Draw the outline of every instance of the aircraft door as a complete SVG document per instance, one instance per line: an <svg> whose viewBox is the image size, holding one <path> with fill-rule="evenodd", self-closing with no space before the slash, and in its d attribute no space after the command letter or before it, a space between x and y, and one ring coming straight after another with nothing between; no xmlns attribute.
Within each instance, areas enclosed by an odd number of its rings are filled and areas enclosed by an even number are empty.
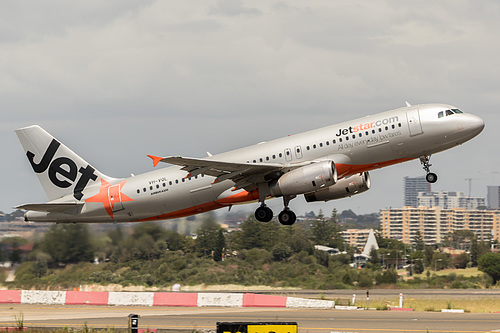
<svg viewBox="0 0 500 333"><path fill-rule="evenodd" d="M121 198L121 191L120 193L121 185L119 184L108 187L108 197L110 205L111 209L112 207L112 212L116 212L124 209Z"/></svg>
<svg viewBox="0 0 500 333"><path fill-rule="evenodd" d="M286 148L284 151L286 161L291 161L292 159L292 153L290 148Z"/></svg>
<svg viewBox="0 0 500 333"><path fill-rule="evenodd" d="M423 133L423 131L420 120L419 110L417 109L412 109L414 110L407 111L406 115L409 128L410 136L415 136Z"/></svg>
<svg viewBox="0 0 500 333"><path fill-rule="evenodd" d="M297 159L301 159L303 157L302 153L302 149L300 145L298 146L296 146L295 149L295 154Z"/></svg>

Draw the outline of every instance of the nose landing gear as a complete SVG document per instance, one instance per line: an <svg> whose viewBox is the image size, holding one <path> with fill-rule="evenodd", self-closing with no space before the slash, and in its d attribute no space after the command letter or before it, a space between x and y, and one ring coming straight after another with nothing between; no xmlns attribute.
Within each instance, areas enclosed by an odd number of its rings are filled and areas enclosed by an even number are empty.
<svg viewBox="0 0 500 333"><path fill-rule="evenodd" d="M433 183L437 182L438 176L434 173L430 172L430 167L432 166L430 163L430 157L432 156L428 155L430 156L424 156L420 157L420 161L423 167L423 168L426 172L426 178L427 182L432 183Z"/></svg>

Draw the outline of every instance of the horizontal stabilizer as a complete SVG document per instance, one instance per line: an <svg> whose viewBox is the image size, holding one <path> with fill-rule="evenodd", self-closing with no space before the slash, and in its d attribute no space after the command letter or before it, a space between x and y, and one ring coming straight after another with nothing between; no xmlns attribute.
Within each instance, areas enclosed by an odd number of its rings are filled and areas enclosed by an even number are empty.
<svg viewBox="0 0 500 333"><path fill-rule="evenodd" d="M42 212L56 212L60 213L68 211L74 209L81 208L85 203L66 203L60 202L62 203L48 203L28 204L24 204L13 208L24 210L28 210Z"/></svg>

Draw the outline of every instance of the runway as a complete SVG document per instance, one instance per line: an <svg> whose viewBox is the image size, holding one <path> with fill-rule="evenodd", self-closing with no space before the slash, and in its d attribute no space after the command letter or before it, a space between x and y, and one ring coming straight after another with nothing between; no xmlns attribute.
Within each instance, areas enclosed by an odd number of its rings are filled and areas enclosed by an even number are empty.
<svg viewBox="0 0 500 333"><path fill-rule="evenodd" d="M15 316L24 315L24 327L81 327L86 323L89 327L100 328L127 328L127 316L132 313L140 315L139 328L184 331L189 332L206 329L215 330L218 321L297 321L300 333L312 332L317 333L358 332L445 332L455 333L500 332L500 314L491 314L416 312L371 311L356 311L274 308L216 308L212 307L202 308L111 306L84 306L0 304L0 327L15 326Z"/></svg>

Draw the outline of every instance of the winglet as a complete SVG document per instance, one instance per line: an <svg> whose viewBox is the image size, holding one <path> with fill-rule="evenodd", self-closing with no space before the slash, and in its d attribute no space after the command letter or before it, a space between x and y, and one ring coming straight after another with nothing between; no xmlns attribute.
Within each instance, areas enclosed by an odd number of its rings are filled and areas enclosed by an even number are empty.
<svg viewBox="0 0 500 333"><path fill-rule="evenodd" d="M407 107L411 107L411 104L407 101L405 102Z"/></svg>
<svg viewBox="0 0 500 333"><path fill-rule="evenodd" d="M161 157L156 156L152 155L146 155L149 157L153 160L153 165L155 168L158 164L163 158Z"/></svg>

